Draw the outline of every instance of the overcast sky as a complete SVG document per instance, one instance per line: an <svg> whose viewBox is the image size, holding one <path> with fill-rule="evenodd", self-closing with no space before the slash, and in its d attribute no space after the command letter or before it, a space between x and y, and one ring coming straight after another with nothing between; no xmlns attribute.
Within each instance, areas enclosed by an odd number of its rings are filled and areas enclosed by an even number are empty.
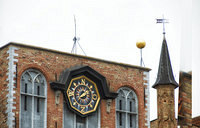
<svg viewBox="0 0 200 128"><path fill-rule="evenodd" d="M137 40L142 39L146 41L146 46L143 50L143 57L145 66L152 69L150 73L150 88L156 79L162 41L162 24L156 24L156 18L162 18L163 13L170 23L166 25L166 36L175 78L178 83L180 70L189 71L192 69L192 60L193 62L193 67L197 67L200 63L194 62L194 56L199 58L200 54L198 50L200 44L196 43L192 51L192 42L197 42L199 41L197 33L200 33L200 29L196 29L200 26L199 12L200 2L197 0L184 0L16 0L0 0L0 47L11 41L21 43L68 52L70 53L73 45L74 29L74 15L76 16L77 26L77 36L80 37L80 44L88 56L135 65L140 65L140 53L135 44ZM151 120L157 118L156 90L151 88L151 100L150 104L151 110ZM196 104L194 108L193 115L194 116L200 115L198 109L200 105ZM193 76L195 85L194 86L200 84L197 77ZM78 50L78 54L83 54L79 48ZM198 97L198 91L194 92L196 97ZM200 90L197 86L196 86L195 90ZM198 70L194 72L198 75ZM176 95L178 91L176 88ZM195 100L198 102L197 98Z"/></svg>
<svg viewBox="0 0 200 128"><path fill-rule="evenodd" d="M200 40L199 36L200 32L200 1L198 0L193 0L192 7L192 40L190 44L192 44L192 70L193 74L192 79L192 86L193 84L192 91L192 98L193 102L192 106L193 110L193 117L199 116L200 114L200 109L199 111L200 105L199 99L200 95L200 92L199 94L200 88L200 79L199 81L200 75L200 67L199 69L200 61ZM186 50L185 52L187 53Z"/></svg>

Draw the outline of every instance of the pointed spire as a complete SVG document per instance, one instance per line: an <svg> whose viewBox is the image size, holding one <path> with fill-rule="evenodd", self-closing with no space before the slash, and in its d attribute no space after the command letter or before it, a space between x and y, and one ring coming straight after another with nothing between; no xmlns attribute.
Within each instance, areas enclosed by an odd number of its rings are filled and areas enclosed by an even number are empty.
<svg viewBox="0 0 200 128"><path fill-rule="evenodd" d="M165 38L165 34L163 34L164 36L162 46L160 58L159 66L158 70L157 79L155 83L152 87L155 88L159 85L168 85L170 84L175 86L175 88L178 87L178 83L175 81L171 65L170 58L168 50L167 43Z"/></svg>

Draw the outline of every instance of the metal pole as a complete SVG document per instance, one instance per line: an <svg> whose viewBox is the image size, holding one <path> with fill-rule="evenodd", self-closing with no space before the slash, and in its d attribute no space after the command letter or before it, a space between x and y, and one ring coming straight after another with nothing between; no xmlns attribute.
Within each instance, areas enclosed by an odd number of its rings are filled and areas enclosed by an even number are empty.
<svg viewBox="0 0 200 128"><path fill-rule="evenodd" d="M142 49L140 49L141 57L140 66L142 66Z"/></svg>

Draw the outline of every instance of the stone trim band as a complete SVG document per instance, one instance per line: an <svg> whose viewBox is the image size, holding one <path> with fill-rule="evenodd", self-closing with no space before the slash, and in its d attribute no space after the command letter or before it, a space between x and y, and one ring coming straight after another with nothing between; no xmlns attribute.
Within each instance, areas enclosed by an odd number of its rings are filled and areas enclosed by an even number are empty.
<svg viewBox="0 0 200 128"><path fill-rule="evenodd" d="M13 100L17 98L13 95L16 93L14 89L15 89L14 83L15 84L16 82L15 77L16 79L16 66L15 62L18 62L18 60L14 58L18 56L19 55L15 53L15 50L19 50L15 47L13 47L11 46L7 52L10 55L7 57L8 63L8 70L7 74L8 78L7 79L8 83L7 87L8 93L6 97L7 97L7 108L6 112L8 117L7 118L7 124L8 128L13 128L13 127L15 124L15 113L12 111L17 108L13 105L17 103Z"/></svg>

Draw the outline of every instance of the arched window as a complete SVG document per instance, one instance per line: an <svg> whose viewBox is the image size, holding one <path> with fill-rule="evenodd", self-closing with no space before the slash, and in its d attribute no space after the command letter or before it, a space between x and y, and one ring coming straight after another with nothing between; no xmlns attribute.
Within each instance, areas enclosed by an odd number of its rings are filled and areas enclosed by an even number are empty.
<svg viewBox="0 0 200 128"><path fill-rule="evenodd" d="M20 127L23 128L46 128L46 106L47 86L45 77L39 71L32 69L28 69L30 70L26 70L22 75L20 82L20 92L21 96L20 105Z"/></svg>
<svg viewBox="0 0 200 128"><path fill-rule="evenodd" d="M137 97L134 91L129 88L125 87L118 89L118 96L116 100L116 127L119 128L138 128L138 102Z"/></svg>

